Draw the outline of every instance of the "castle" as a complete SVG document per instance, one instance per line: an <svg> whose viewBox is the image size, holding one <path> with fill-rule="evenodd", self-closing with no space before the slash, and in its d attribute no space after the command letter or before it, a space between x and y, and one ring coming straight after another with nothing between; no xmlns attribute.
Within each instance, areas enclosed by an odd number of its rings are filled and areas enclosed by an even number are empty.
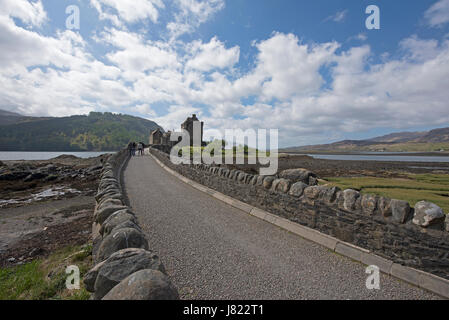
<svg viewBox="0 0 449 320"><path fill-rule="evenodd" d="M170 141L170 139L172 132L170 131L163 133L161 129L159 128L150 133L149 142L150 145L159 149L165 149L170 150L178 141ZM181 125L181 130L184 130L188 132L190 136L190 146L193 146L193 137L194 137L193 133L194 123L199 122L201 129L201 145L203 145L203 134L204 122L200 122L195 113L192 117L188 117Z"/></svg>

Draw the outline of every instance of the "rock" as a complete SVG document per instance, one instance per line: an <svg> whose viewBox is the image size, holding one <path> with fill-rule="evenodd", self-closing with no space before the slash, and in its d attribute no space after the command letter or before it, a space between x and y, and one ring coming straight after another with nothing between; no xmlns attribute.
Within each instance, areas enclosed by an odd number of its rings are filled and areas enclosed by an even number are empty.
<svg viewBox="0 0 449 320"><path fill-rule="evenodd" d="M35 180L43 179L47 177L47 174L42 172L36 171L28 175L24 180L24 182L29 182Z"/></svg>
<svg viewBox="0 0 449 320"><path fill-rule="evenodd" d="M116 226L109 232L105 232L105 236L109 235L110 233L114 232L119 229L121 229L130 228L135 229L140 232L143 232L141 228L139 227L137 223L132 222L134 221L127 220L129 221L125 221L120 224Z"/></svg>
<svg viewBox="0 0 449 320"><path fill-rule="evenodd" d="M28 253L29 257L33 257L42 253L43 253L44 250L41 248L33 248L29 253L29 255Z"/></svg>
<svg viewBox="0 0 449 320"><path fill-rule="evenodd" d="M245 181L246 175L245 173L241 172L237 177L237 181L239 182L243 182Z"/></svg>
<svg viewBox="0 0 449 320"><path fill-rule="evenodd" d="M362 212L368 215L373 215L377 209L378 199L378 197L374 195L363 194L361 200L361 204Z"/></svg>
<svg viewBox="0 0 449 320"><path fill-rule="evenodd" d="M1 160L0 163L0 167L2 167L6 166Z"/></svg>
<svg viewBox="0 0 449 320"><path fill-rule="evenodd" d="M321 194L322 198L327 204L331 204L335 202L337 199L337 195L341 190L340 188L336 187L321 186Z"/></svg>
<svg viewBox="0 0 449 320"><path fill-rule="evenodd" d="M229 178L230 179L234 179L234 177L238 171L239 170L233 169L230 171Z"/></svg>
<svg viewBox="0 0 449 320"><path fill-rule="evenodd" d="M300 168L296 168L298 169L292 169L284 170L279 173L279 177L291 180L294 183L298 182L302 182L308 184L309 184L310 180L310 177L316 177L316 174L306 169Z"/></svg>
<svg viewBox="0 0 449 320"><path fill-rule="evenodd" d="M254 176L250 174L246 174L245 179L244 183L245 182L247 184L251 184L251 182Z"/></svg>
<svg viewBox="0 0 449 320"><path fill-rule="evenodd" d="M394 221L399 223L404 224L407 220L411 211L409 203L405 201L393 199L390 203L392 212L393 219Z"/></svg>
<svg viewBox="0 0 449 320"><path fill-rule="evenodd" d="M155 270L140 270L124 279L110 291L102 300L179 300L179 295L175 287L171 283L167 276L165 276L162 272Z"/></svg>
<svg viewBox="0 0 449 320"><path fill-rule="evenodd" d="M96 194L95 197L95 198L97 202L100 202L102 198L108 195L113 194L117 194L121 193L121 191L118 187L114 186L110 186Z"/></svg>
<svg viewBox="0 0 449 320"><path fill-rule="evenodd" d="M244 174L245 173L239 170L237 170L234 175L233 180L238 181L238 180L240 176L240 174Z"/></svg>
<svg viewBox="0 0 449 320"><path fill-rule="evenodd" d="M94 236L92 247L92 257L94 261L94 262L98 262L97 259L98 250L102 242L103 238L102 236L98 234L95 238Z"/></svg>
<svg viewBox="0 0 449 320"><path fill-rule="evenodd" d="M254 175L249 182L250 185L256 185L257 183L258 177L259 177L258 175Z"/></svg>
<svg viewBox="0 0 449 320"><path fill-rule="evenodd" d="M92 293L95 292L95 282L97 278L100 268L104 265L106 261L103 261L93 267L92 269L88 271L84 277L83 281L85 285L85 287L87 291Z"/></svg>
<svg viewBox="0 0 449 320"><path fill-rule="evenodd" d="M49 164L42 169L46 170L48 172L56 172L57 170L57 166L53 164Z"/></svg>
<svg viewBox="0 0 449 320"><path fill-rule="evenodd" d="M430 202L425 201L421 201L416 204L414 210L415 210L414 215L412 222L417 225L426 228L431 226L437 229L443 229L446 216L441 208L435 204Z"/></svg>
<svg viewBox="0 0 449 320"><path fill-rule="evenodd" d="M54 174L51 174L47 176L44 180L46 182L50 182L58 179L58 176Z"/></svg>
<svg viewBox="0 0 449 320"><path fill-rule="evenodd" d="M101 170L103 167L102 165L96 165L98 166L93 166L87 169L88 172L93 172Z"/></svg>
<svg viewBox="0 0 449 320"><path fill-rule="evenodd" d="M120 187L115 183L109 183L102 187L100 185L98 192L99 193L95 196L98 198L101 198L101 196L111 191L121 192L120 191Z"/></svg>
<svg viewBox="0 0 449 320"><path fill-rule="evenodd" d="M357 200L359 199L360 195L361 194L357 191L350 189L348 189L343 191L344 202L343 205L344 209L348 211L355 211L357 208Z"/></svg>
<svg viewBox="0 0 449 320"><path fill-rule="evenodd" d="M449 231L449 214L446 215L445 224L445 229L448 233Z"/></svg>
<svg viewBox="0 0 449 320"><path fill-rule="evenodd" d="M109 234L114 228L123 223L127 221L130 221L135 224L137 223L135 216L131 214L129 210L122 210L115 212L108 217L104 222L101 227L99 231L100 234L104 236Z"/></svg>
<svg viewBox="0 0 449 320"><path fill-rule="evenodd" d="M228 169L223 169L222 174L223 177L227 178L229 176L230 170Z"/></svg>
<svg viewBox="0 0 449 320"><path fill-rule="evenodd" d="M118 182L115 182L103 181L101 182L100 183L98 188L99 192L99 193L104 191L109 188L109 189L113 188L116 189L120 189Z"/></svg>
<svg viewBox="0 0 449 320"><path fill-rule="evenodd" d="M123 200L117 199L110 199L108 198L106 199L97 205L97 210L103 209L104 207L111 206L122 206L124 205L122 201Z"/></svg>
<svg viewBox="0 0 449 320"><path fill-rule="evenodd" d="M263 181L263 187L266 189L270 189L273 183L273 181L276 179L272 176L266 176Z"/></svg>
<svg viewBox="0 0 449 320"><path fill-rule="evenodd" d="M107 170L103 172L100 177L102 178L100 179L107 178L115 178L114 174L112 170Z"/></svg>
<svg viewBox="0 0 449 320"><path fill-rule="evenodd" d="M121 194L115 194L102 198L103 199L99 202L97 207L103 206L103 204L109 200L120 200L120 201L123 206L123 198ZM111 204L113 204L112 202Z"/></svg>
<svg viewBox="0 0 449 320"><path fill-rule="evenodd" d="M296 197L301 197L304 191L304 189L308 187L308 185L302 182L297 182L292 185L289 192L289 195Z"/></svg>
<svg viewBox="0 0 449 320"><path fill-rule="evenodd" d="M6 172L4 172L1 174L0 175L0 181L15 181L20 180L30 175L30 172L26 171L12 171L6 170Z"/></svg>
<svg viewBox="0 0 449 320"><path fill-rule="evenodd" d="M94 298L96 300L103 298L110 290L128 276L140 270L150 269L159 271L165 274L165 270L158 256L152 252L141 249L130 248L128 249L121 250L111 255L104 263L99 270L95 283Z"/></svg>
<svg viewBox="0 0 449 320"><path fill-rule="evenodd" d="M378 209L381 215L386 218L386 217L390 217L392 215L391 204L391 199L383 197L380 197L378 200Z"/></svg>
<svg viewBox="0 0 449 320"><path fill-rule="evenodd" d="M12 263L16 261L17 260L13 257L12 257L8 259L8 262Z"/></svg>
<svg viewBox="0 0 449 320"><path fill-rule="evenodd" d="M98 249L97 256L97 261L102 261L110 257L114 253L120 250L128 248L142 248L148 250L148 243L143 234L136 229L128 228L123 229L118 229L113 232L103 239Z"/></svg>
<svg viewBox="0 0 449 320"><path fill-rule="evenodd" d="M277 187L280 182L280 179L277 179L273 180L270 190L272 191L276 191Z"/></svg>
<svg viewBox="0 0 449 320"><path fill-rule="evenodd" d="M261 186L263 186L263 181L264 183L265 176L263 176L259 175L257 178L257 180L256 185Z"/></svg>
<svg viewBox="0 0 449 320"><path fill-rule="evenodd" d="M310 186L313 186L318 185L318 179L316 177L310 176L309 178L309 182L308 182Z"/></svg>
<svg viewBox="0 0 449 320"><path fill-rule="evenodd" d="M128 207L124 206L110 205L112 206L105 206L95 212L94 217L96 222L102 225L107 218L115 212L128 209Z"/></svg>
<svg viewBox="0 0 449 320"><path fill-rule="evenodd" d="M276 188L276 192L277 191L284 193L288 193L289 190L291 185L291 181L287 179L281 178Z"/></svg>
<svg viewBox="0 0 449 320"><path fill-rule="evenodd" d="M98 201L97 199L97 203L101 203L105 201L107 199L123 199L123 196L121 192L115 191L109 191L109 192L103 195L102 196Z"/></svg>
<svg viewBox="0 0 449 320"><path fill-rule="evenodd" d="M304 196L310 200L314 200L319 198L321 192L321 188L318 186L308 186L304 191Z"/></svg>

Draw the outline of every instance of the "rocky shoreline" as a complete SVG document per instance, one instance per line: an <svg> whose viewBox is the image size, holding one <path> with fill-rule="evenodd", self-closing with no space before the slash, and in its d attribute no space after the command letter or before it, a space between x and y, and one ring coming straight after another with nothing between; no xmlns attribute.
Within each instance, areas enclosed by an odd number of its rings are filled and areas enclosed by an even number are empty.
<svg viewBox="0 0 449 320"><path fill-rule="evenodd" d="M47 256L56 250L68 245L78 245L87 243L91 238L91 230L92 216L95 205L94 196L98 187L100 172L109 155L104 155L92 158L84 159L73 156L63 155L53 159L40 161L6 161L0 162L0 267L24 264L39 257Z"/></svg>
<svg viewBox="0 0 449 320"><path fill-rule="evenodd" d="M95 158L82 159L74 156L68 156L64 155L50 160L38 161L7 161L0 163L0 208L7 208L25 205L40 201L56 200L74 196L85 195L93 195L97 187L98 179L102 164L107 156L103 155Z"/></svg>

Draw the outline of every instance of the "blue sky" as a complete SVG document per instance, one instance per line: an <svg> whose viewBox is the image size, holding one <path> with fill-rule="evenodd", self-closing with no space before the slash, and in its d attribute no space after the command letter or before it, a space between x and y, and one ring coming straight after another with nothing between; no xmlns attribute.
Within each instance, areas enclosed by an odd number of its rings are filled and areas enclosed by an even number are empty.
<svg viewBox="0 0 449 320"><path fill-rule="evenodd" d="M342 139L360 139L396 131L422 130L449 125L449 91L446 84L449 74L449 0L392 1L330 0L308 1L200 0L82 0L0 0L0 108L25 114L61 116L99 111L108 111L132 114L157 121L166 129L176 129L189 114L196 113L206 124L206 129L248 128L279 128L280 146L326 143ZM373 4L380 8L380 30L366 30L366 7ZM66 28L66 7L75 4L80 12L80 30Z"/></svg>

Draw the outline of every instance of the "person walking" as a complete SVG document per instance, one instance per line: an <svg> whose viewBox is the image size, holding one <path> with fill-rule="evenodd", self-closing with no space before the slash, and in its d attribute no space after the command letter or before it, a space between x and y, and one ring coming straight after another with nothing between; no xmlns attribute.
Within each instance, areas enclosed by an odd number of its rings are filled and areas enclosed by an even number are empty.
<svg viewBox="0 0 449 320"><path fill-rule="evenodd" d="M137 147L136 142L133 142L132 145L132 156L134 157L136 154L136 145Z"/></svg>
<svg viewBox="0 0 449 320"><path fill-rule="evenodd" d="M143 156L143 144L140 142L139 142L137 147L138 151L138 155L141 156Z"/></svg>
<svg viewBox="0 0 449 320"><path fill-rule="evenodd" d="M129 155L130 156L134 155L133 154L133 150L132 152L133 147L133 143L131 142L130 141L127 147Z"/></svg>

